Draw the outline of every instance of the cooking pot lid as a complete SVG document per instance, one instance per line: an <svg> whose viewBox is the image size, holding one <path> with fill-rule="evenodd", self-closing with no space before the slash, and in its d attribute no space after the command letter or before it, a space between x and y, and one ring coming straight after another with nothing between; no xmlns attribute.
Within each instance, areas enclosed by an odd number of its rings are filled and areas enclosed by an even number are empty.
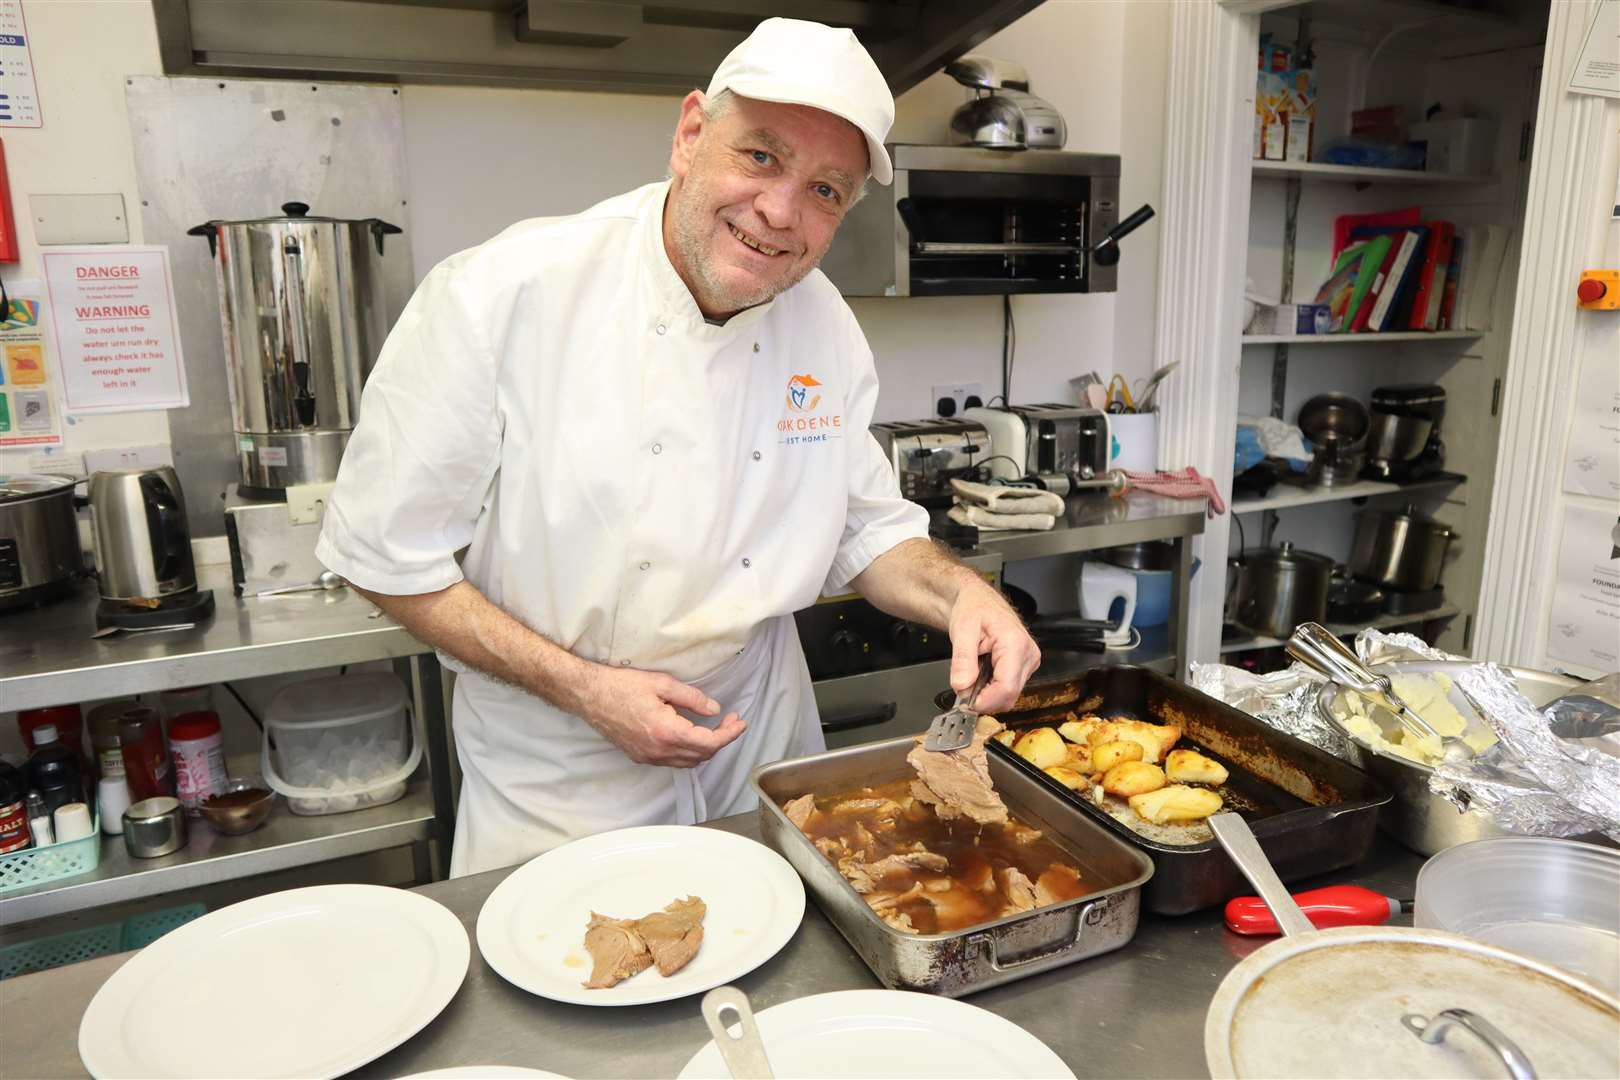
<svg viewBox="0 0 1620 1080"><path fill-rule="evenodd" d="M255 219L233 220L212 219L209 225L222 226L287 224L309 223L314 224L362 224L378 220L374 218L354 219L343 219L309 214L310 207L303 203L294 201L282 204L282 214Z"/></svg>
<svg viewBox="0 0 1620 1080"><path fill-rule="evenodd" d="M77 481L73 477L47 474L0 474L0 503L11 503L72 488Z"/></svg>
<svg viewBox="0 0 1620 1080"><path fill-rule="evenodd" d="M1295 549L1290 541L1282 541L1277 548L1250 549L1243 553L1244 561L1251 564L1260 563L1272 563L1284 566L1315 566L1325 568L1331 572L1337 565L1335 561L1323 555Z"/></svg>
<svg viewBox="0 0 1620 1080"><path fill-rule="evenodd" d="M1560 969L1443 931L1388 926L1343 928L1274 940L1245 959L1221 982L1205 1019L1205 1051L1212 1077L1477 1077L1506 1075L1502 1061L1472 1032L1453 1026L1433 1045L1423 1040L1405 1020L1420 1028L1447 1010L1463 1010L1485 1020L1516 1046L1538 1076L1612 1077L1620 1074L1619 1002Z"/></svg>

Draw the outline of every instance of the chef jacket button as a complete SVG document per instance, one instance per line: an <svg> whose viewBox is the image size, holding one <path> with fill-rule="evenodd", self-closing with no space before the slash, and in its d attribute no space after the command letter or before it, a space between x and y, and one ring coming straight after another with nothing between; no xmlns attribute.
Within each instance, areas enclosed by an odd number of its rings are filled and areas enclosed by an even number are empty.
<svg viewBox="0 0 1620 1080"><path fill-rule="evenodd" d="M742 559L742 565L745 569L751 567L751 560L746 557Z"/></svg>
<svg viewBox="0 0 1620 1080"><path fill-rule="evenodd" d="M662 449L661 444L659 443L653 443L651 449L654 454L660 454Z"/></svg>
<svg viewBox="0 0 1620 1080"><path fill-rule="evenodd" d="M658 323L655 329L656 333L661 336L666 334L667 328L664 323Z"/></svg>
<svg viewBox="0 0 1620 1080"><path fill-rule="evenodd" d="M648 570L650 567L650 562L646 561L639 562L639 568L644 571Z"/></svg>
<svg viewBox="0 0 1620 1080"><path fill-rule="evenodd" d="M753 460L758 461L762 458L761 452L755 450L752 454Z"/></svg>
<svg viewBox="0 0 1620 1080"><path fill-rule="evenodd" d="M760 344L756 341L753 345L753 352L757 353L760 352Z"/></svg>
<svg viewBox="0 0 1620 1080"><path fill-rule="evenodd" d="M629 666L631 661L627 658L621 659L620 664L622 666Z"/></svg>

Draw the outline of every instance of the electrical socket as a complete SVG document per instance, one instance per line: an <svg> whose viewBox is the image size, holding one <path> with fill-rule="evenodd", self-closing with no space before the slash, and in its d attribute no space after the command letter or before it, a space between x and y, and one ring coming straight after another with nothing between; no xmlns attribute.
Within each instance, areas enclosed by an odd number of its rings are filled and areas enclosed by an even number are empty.
<svg viewBox="0 0 1620 1080"><path fill-rule="evenodd" d="M170 446L158 444L144 446L87 450L83 452L84 466L88 473L107 470L150 468L174 465Z"/></svg>
<svg viewBox="0 0 1620 1080"><path fill-rule="evenodd" d="M939 404L942 399L949 399L955 403L955 409L950 415L959 417L966 406L967 398L975 397L979 399L978 404L984 404L984 391L981 383L952 384L936 385L931 388L930 415L941 416Z"/></svg>

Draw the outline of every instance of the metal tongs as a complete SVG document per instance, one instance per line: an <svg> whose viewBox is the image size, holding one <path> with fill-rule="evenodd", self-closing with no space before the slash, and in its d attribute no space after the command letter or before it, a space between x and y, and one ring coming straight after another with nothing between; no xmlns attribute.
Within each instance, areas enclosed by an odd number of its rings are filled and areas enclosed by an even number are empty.
<svg viewBox="0 0 1620 1080"><path fill-rule="evenodd" d="M993 667L989 656L981 656L978 680L964 693L959 691L952 709L933 717L923 744L925 751L946 752L963 748L971 743L979 715L974 706L978 695L991 678Z"/></svg>
<svg viewBox="0 0 1620 1080"><path fill-rule="evenodd" d="M1335 683L1387 709L1405 729L1421 739L1431 741L1441 747L1443 761L1452 762L1470 759L1475 754L1463 740L1454 736L1443 736L1405 703L1395 691L1390 678L1371 672L1347 646L1320 624L1309 622L1299 625L1284 646L1289 655Z"/></svg>

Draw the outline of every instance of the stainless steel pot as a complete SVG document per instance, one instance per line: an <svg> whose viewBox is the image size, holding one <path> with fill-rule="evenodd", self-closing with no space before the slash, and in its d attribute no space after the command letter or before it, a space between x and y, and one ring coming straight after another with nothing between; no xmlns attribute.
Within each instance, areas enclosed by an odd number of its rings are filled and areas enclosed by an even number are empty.
<svg viewBox="0 0 1620 1080"><path fill-rule="evenodd" d="M1409 504L1399 511L1363 510L1356 515L1356 528L1348 565L1353 576L1390 588L1413 592L1430 591L1438 586L1448 546L1459 535L1448 526L1419 515L1414 506Z"/></svg>
<svg viewBox="0 0 1620 1080"><path fill-rule="evenodd" d="M1279 547L1244 551L1235 599L1233 622L1257 634L1286 639L1301 622L1324 622L1335 563L1320 554L1295 550L1286 540Z"/></svg>
<svg viewBox="0 0 1620 1080"><path fill-rule="evenodd" d="M0 475L0 611L37 605L68 591L73 581L83 573L83 559L77 528L73 490L74 478L54 475Z"/></svg>
<svg viewBox="0 0 1620 1080"><path fill-rule="evenodd" d="M189 231L208 239L216 270L232 413L243 485L250 490L274 492L297 484L333 481L347 439L356 422L363 382L374 364L388 330L381 267L385 236L402 230L377 218L351 220L308 216L309 206L291 201L282 206L284 216L242 221L210 221Z"/></svg>
<svg viewBox="0 0 1620 1080"><path fill-rule="evenodd" d="M1408 848L1426 856L1463 842L1511 835L1481 815L1463 812L1428 787L1433 768L1361 743L1347 734L1358 756L1356 764L1391 788L1395 798L1382 809L1379 825ZM1578 680L1552 673L1518 668L1507 668L1524 697L1538 708L1578 685ZM1439 673L1453 677L1470 663L1437 661L1404 663L1377 667L1375 673L1385 675ZM1318 711L1325 720L1334 724L1348 707L1343 700L1346 692L1334 682L1326 682L1318 693Z"/></svg>

